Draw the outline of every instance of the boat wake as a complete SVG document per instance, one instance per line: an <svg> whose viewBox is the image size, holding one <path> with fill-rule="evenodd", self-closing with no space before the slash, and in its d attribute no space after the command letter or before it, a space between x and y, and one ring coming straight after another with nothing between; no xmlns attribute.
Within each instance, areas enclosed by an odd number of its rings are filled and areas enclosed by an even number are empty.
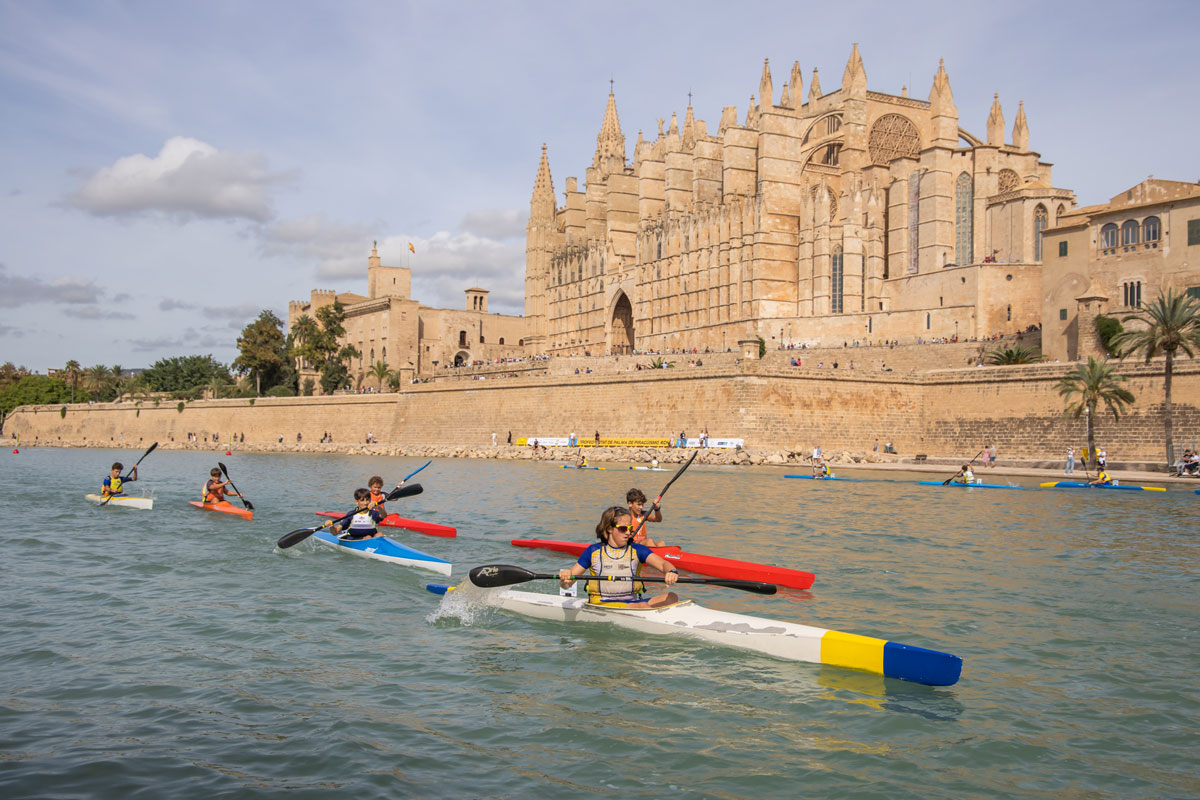
<svg viewBox="0 0 1200 800"><path fill-rule="evenodd" d="M469 581L464 581L452 590L446 591L437 607L425 619L433 624L443 620L456 620L462 625L469 626L483 618L490 609L494 609L498 604L494 597L504 589L488 589L477 587Z"/></svg>

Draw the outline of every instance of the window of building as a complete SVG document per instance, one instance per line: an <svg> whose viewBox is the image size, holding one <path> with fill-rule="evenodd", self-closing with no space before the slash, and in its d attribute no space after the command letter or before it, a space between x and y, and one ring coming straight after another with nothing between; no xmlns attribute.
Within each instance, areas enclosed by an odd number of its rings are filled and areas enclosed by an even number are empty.
<svg viewBox="0 0 1200 800"><path fill-rule="evenodd" d="M1142 242L1149 243L1159 241L1161 234L1161 223L1158 217L1152 216L1146 218L1142 224Z"/></svg>
<svg viewBox="0 0 1200 800"><path fill-rule="evenodd" d="M821 164L832 166L838 166L840 150L842 145L837 143L827 145L821 159Z"/></svg>
<svg viewBox="0 0 1200 800"><path fill-rule="evenodd" d="M833 250L831 272L831 293L832 297L831 312L835 314L843 313L844 271L844 258L842 246L836 246Z"/></svg>
<svg viewBox="0 0 1200 800"><path fill-rule="evenodd" d="M1064 240L1058 243L1058 253L1059 257L1066 257L1068 254L1068 242Z"/></svg>
<svg viewBox="0 0 1200 800"><path fill-rule="evenodd" d="M504 337L500 337L498 342L500 345L504 345L505 343Z"/></svg>
<svg viewBox="0 0 1200 800"><path fill-rule="evenodd" d="M1200 244L1200 219L1188 220L1187 226L1188 246Z"/></svg>
<svg viewBox="0 0 1200 800"><path fill-rule="evenodd" d="M1048 220L1048 213L1046 209L1043 205L1039 204L1035 209L1034 216L1034 229L1035 237L1034 242L1035 248L1034 261L1042 261L1043 257L1043 233L1047 226Z"/></svg>
<svg viewBox="0 0 1200 800"><path fill-rule="evenodd" d="M1108 223L1101 228L1101 245L1102 249L1109 249L1117 247L1118 243L1118 226L1114 223Z"/></svg>
<svg viewBox="0 0 1200 800"><path fill-rule="evenodd" d="M1141 281L1127 281L1122 284L1123 292L1123 305L1127 308L1138 308L1141 304L1141 295L1142 285Z"/></svg>
<svg viewBox="0 0 1200 800"><path fill-rule="evenodd" d="M1007 305L1007 321L1011 321L1012 319L1012 309L1011 305Z"/></svg>
<svg viewBox="0 0 1200 800"><path fill-rule="evenodd" d="M963 172L958 178L956 184L956 263L960 265L973 263L973 181L969 173Z"/></svg>
<svg viewBox="0 0 1200 800"><path fill-rule="evenodd" d="M1128 220L1121 225L1121 244L1125 246L1138 244L1140 228L1139 224L1133 220Z"/></svg>
<svg viewBox="0 0 1200 800"><path fill-rule="evenodd" d="M1068 312L1066 308L1064 308L1059 310L1059 317L1060 321L1066 321Z"/></svg>
<svg viewBox="0 0 1200 800"><path fill-rule="evenodd" d="M480 345L481 344L487 343L486 342L484 334L480 333L479 338Z"/></svg>
<svg viewBox="0 0 1200 800"><path fill-rule="evenodd" d="M1186 297L1192 298L1200 300L1200 285L1195 287L1188 287L1186 290Z"/></svg>
<svg viewBox="0 0 1200 800"><path fill-rule="evenodd" d="M459 335L459 347L467 347L466 330L460 330Z"/></svg>
<svg viewBox="0 0 1200 800"><path fill-rule="evenodd" d="M929 330L931 325L931 318L930 313L927 312L926 317L926 329Z"/></svg>
<svg viewBox="0 0 1200 800"><path fill-rule="evenodd" d="M867 330L868 334L872 333L873 331L872 319L868 317L867 326Z"/></svg>
<svg viewBox="0 0 1200 800"><path fill-rule="evenodd" d="M832 135L842 128L842 120L840 116L830 116L826 121L826 135Z"/></svg>

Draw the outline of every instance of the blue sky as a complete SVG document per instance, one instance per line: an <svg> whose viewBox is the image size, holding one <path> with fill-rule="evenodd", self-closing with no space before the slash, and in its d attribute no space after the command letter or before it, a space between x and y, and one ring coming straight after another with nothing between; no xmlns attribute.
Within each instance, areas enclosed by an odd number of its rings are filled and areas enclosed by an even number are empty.
<svg viewBox="0 0 1200 800"><path fill-rule="evenodd" d="M1081 204L1099 203L1147 177L1200 181L1200 113L1194 101L1200 60L1195 42L1200 2L841 3L692 3L113 2L0 2L0 357L40 371L68 360L137 367L168 356L211 353L224 362L236 357L236 335L265 307L286 318L287 302L318 288L365 292L365 263L374 239L386 264L413 268L413 298L434 306L460 308L468 286L491 289L491 311L523 313L524 223L542 142L547 143L556 192L590 163L612 78L629 156L639 128L652 137L659 117L683 116L691 91L696 115L715 131L723 106L736 105L741 118L769 57L777 96L794 61L800 61L807 87L816 66L825 92L837 88L853 41L858 42L872 90L927 97L939 59L944 57L963 128L982 136L994 91L1000 94L1010 135L1019 100L1024 100L1034 149L1054 165L1055 185L1074 190Z"/></svg>

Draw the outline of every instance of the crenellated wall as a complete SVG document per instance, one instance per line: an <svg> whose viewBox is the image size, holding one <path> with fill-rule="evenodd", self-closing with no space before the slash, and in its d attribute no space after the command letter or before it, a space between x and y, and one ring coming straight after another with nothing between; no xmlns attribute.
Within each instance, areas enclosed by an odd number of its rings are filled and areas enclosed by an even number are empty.
<svg viewBox="0 0 1200 800"><path fill-rule="evenodd" d="M306 442L316 442L328 431L337 442L362 442L368 432L381 442L402 445L490 445L491 434L536 437L599 433L606 437L660 437L708 430L713 437L741 437L749 448L806 448L818 443L827 449L867 450L890 440L903 455L960 456L996 443L1001 458L1057 459L1069 445L1084 446L1084 423L1066 418L1055 385L1070 364L942 370L913 375L854 370L798 370L745 361L740 365L583 376L550 376L420 385L398 394L318 397L204 401L186 404L181 413L172 402L75 405L27 407L18 408L5 422L4 435L19 434L25 444L41 439L118 441L185 440L188 431L206 437L245 433L247 443L294 442L298 431ZM1108 449L1112 461L1162 461L1161 365L1121 364L1137 403L1118 423L1101 413L1096 441ZM1187 361L1177 367L1174 384L1176 442L1180 450L1200 439L1200 363Z"/></svg>

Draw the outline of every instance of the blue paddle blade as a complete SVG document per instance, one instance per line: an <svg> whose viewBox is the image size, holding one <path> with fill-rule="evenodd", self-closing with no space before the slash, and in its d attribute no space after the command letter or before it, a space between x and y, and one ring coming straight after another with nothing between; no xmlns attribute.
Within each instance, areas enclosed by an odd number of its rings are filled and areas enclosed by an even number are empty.
<svg viewBox="0 0 1200 800"><path fill-rule="evenodd" d="M445 584L427 584L426 587L427 591L436 594L445 595L449 589L454 588Z"/></svg>

